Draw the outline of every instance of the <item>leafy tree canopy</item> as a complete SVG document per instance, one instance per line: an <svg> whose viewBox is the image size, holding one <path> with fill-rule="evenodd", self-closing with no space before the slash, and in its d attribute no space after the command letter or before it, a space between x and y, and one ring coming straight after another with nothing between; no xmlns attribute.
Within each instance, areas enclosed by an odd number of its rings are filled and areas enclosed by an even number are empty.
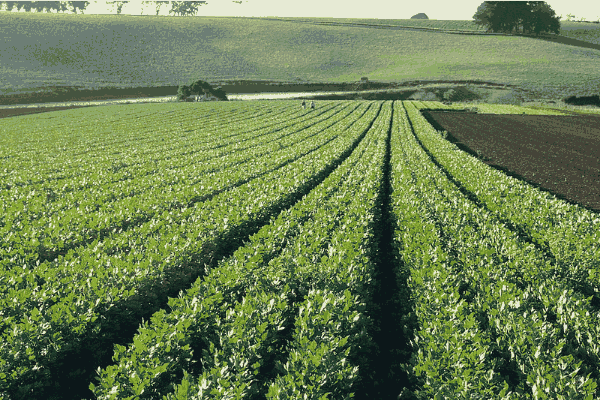
<svg viewBox="0 0 600 400"><path fill-rule="evenodd" d="M548 32L559 34L560 30L560 18L556 15L554 10L544 1L484 1L478 8L473 17L474 22L479 25L487 27L488 31L493 32L516 33L531 33L538 34Z"/></svg>
<svg viewBox="0 0 600 400"><path fill-rule="evenodd" d="M205 1L173 1L171 7L169 14L173 13L181 16L188 15L196 15L199 6L208 3Z"/></svg>
<svg viewBox="0 0 600 400"><path fill-rule="evenodd" d="M62 12L70 10L76 13L78 9L83 10L89 5L90 1L1 1L0 5L3 5L7 11L19 11L24 10L28 12L34 10L37 12Z"/></svg>
<svg viewBox="0 0 600 400"><path fill-rule="evenodd" d="M0 1L0 7L3 6L8 11L19 11L24 10L28 12L34 10L38 12L53 12L54 10L58 12L70 11L76 13L80 10L85 10L90 1ZM156 13L158 15L161 7L164 5L170 5L169 14L175 14L180 16L191 15L196 15L199 6L207 4L207 1L175 1L160 0L156 1L143 1L139 4L145 6L149 4L154 4ZM126 3L132 3L134 2L123 0L117 0L115 1L107 1L108 4L112 5L117 14L121 14L123 8Z"/></svg>
<svg viewBox="0 0 600 400"><path fill-rule="evenodd" d="M203 80L198 80L194 81L192 78L187 85L180 85L178 88L177 99L182 100L189 96L193 94L201 96L208 94L212 95L216 97L220 100L227 101L228 99L224 90L220 87L214 88L207 82Z"/></svg>
<svg viewBox="0 0 600 400"><path fill-rule="evenodd" d="M212 86L208 83L202 80L196 80L198 81L194 81L190 82L189 86L193 94L194 93L200 95L206 92L208 92L212 90Z"/></svg>
<svg viewBox="0 0 600 400"><path fill-rule="evenodd" d="M121 14L123 6L127 3L131 2L129 1L121 0L123 1L107 1L107 4L112 4L114 11L114 6L116 6L116 8L117 14Z"/></svg>

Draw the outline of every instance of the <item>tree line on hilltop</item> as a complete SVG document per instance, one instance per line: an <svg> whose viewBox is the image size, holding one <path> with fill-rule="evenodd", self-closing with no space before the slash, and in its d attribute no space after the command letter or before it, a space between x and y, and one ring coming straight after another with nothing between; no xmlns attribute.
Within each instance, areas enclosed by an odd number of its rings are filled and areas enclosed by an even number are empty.
<svg viewBox="0 0 600 400"><path fill-rule="evenodd" d="M534 34L547 33L559 33L561 16L557 16L552 8L544 1L484 1L473 16L473 23L486 27L488 32L511 33L530 33ZM68 12L85 11L91 1L0 1L0 8L7 11ZM140 5L142 14L147 6L154 5L156 16L160 14L160 9L164 6L170 7L168 13L183 16L196 16L200 6L208 4L208 1L173 1L161 0L136 2L123 0L116 1L106 1L106 4L112 6L111 11L121 15L124 6L128 3L136 3ZM429 19L424 12L411 17ZM569 13L565 19L569 21L575 16ZM241 0L232 2L240 4ZM578 22L583 22L584 17Z"/></svg>
<svg viewBox="0 0 600 400"><path fill-rule="evenodd" d="M85 11L91 1L0 1L0 8L7 11L45 12L48 13L69 12L76 13ZM155 11L158 16L162 6L170 6L169 14L175 14L180 16L189 15L196 15L199 7L208 3L206 1L141 1L142 8L148 5L155 5ZM128 3L133 3L130 1L106 1L106 4L112 6L112 11L121 14L124 5Z"/></svg>
<svg viewBox="0 0 600 400"><path fill-rule="evenodd" d="M63 12L68 11L77 13L77 10L84 10L90 2L88 1L1 1L0 6L7 11L14 11L18 12L22 10L29 12L35 11L38 12Z"/></svg>

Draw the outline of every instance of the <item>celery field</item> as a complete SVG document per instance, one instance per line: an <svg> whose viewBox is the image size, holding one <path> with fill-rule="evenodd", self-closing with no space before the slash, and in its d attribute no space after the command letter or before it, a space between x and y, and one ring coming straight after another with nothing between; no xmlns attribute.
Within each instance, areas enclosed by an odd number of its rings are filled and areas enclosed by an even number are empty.
<svg viewBox="0 0 600 400"><path fill-rule="evenodd" d="M597 213L566 202L488 166L451 143L422 117L421 108L449 108L440 103L408 101L319 101L315 110L302 110L297 101L256 101L244 102L143 104L92 107L5 118L0 125L0 399L293 399L400 398L545 399L591 399L600 397L600 218Z"/></svg>

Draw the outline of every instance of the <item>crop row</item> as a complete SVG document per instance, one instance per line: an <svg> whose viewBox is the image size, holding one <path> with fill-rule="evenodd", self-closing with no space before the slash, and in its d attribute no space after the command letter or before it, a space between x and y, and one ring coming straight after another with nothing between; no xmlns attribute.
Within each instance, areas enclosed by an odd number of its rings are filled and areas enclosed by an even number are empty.
<svg viewBox="0 0 600 400"><path fill-rule="evenodd" d="M130 179L147 174L148 170L155 174L168 175L171 169L181 167L182 156L193 155L208 150L217 150L228 145L239 144L251 138L248 134L257 130L267 133L274 123L270 121L271 112L261 115L230 121L219 126L217 120L210 123L200 115L198 129L182 122L165 121L152 116L143 118L145 125L137 127L126 114L122 119L129 122L129 126L116 122L105 122L100 128L90 121L87 126L66 128L56 123L45 125L44 140L30 146L36 154L24 156L25 150L15 156L5 155L5 174L2 178L3 186L10 191L2 193L14 202L34 189L58 193L94 188L93 184L102 186L125 179ZM279 124L300 116L288 108L285 113L278 112ZM60 144L57 149L52 149L58 140L55 135L72 136L70 145ZM42 150L53 153L54 158L45 161L38 153ZM8 137L14 137L19 130L17 123L15 128L7 127ZM18 146L14 143L10 150L18 151ZM178 115L184 120L185 114L180 111ZM41 157L42 164L35 164ZM82 179L82 170L87 179ZM197 120L188 124L198 124Z"/></svg>
<svg viewBox="0 0 600 400"><path fill-rule="evenodd" d="M258 117L264 119L270 115L279 115L282 111L291 108L286 104L264 106L257 110L255 105L248 105L202 107L201 105L189 105L189 107L149 104L143 105L98 107L26 116L6 121L3 126L0 142L2 146L2 157L17 162L24 162L26 166L34 165L40 168L47 168L47 172L51 172L52 165L44 165L43 158L59 158L57 154L43 152L38 145L44 143L51 149L58 149L66 151L70 154L77 154L85 152L91 147L109 150L113 146L119 145L125 142L135 142L141 145L158 141L157 137L151 134L158 128L159 132L163 132L162 125L172 128L213 129L238 123L243 124L244 120ZM28 128L28 135L14 135L10 133L22 129L24 122ZM122 132L131 128L129 136ZM133 135L139 132L143 135Z"/></svg>
<svg viewBox="0 0 600 400"><path fill-rule="evenodd" d="M240 185L285 163L294 158L297 152L304 153L306 144L314 146L310 140L318 131L338 122L343 117L347 117L354 108L342 112L336 109L326 113L314 120L306 119L288 127L263 134L256 132L253 147L238 151L230 146L216 154L210 151L199 151L197 156L187 155L179 158L189 164L168 174L156 173L134 177L107 186L95 180L93 175L79 179L91 181L90 186L65 193L52 193L56 199L50 204L45 202L46 192L36 195L36 191L31 187L28 197L12 203L8 208L9 218L0 230L3 236L0 269L20 268L24 266L31 268L44 261L52 261L60 254L64 255L71 249L148 221L155 216L175 208L188 207L196 202L208 199L217 194ZM157 166L148 160L146 170L156 171Z"/></svg>
<svg viewBox="0 0 600 400"><path fill-rule="evenodd" d="M200 129L167 124L163 121L146 122L155 128L151 133L139 130L134 126L124 127L108 124L108 133L94 132L93 124L82 130L87 133L71 132L74 142L83 141L85 150L79 153L69 147L63 151L44 150L58 155L58 159L49 161L43 165L57 172L54 176L42 167L28 163L17 163L14 159L5 160L6 170L13 175L26 175L27 182L17 182L10 176L2 179L4 189L0 193L1 204L0 226L6 216L25 209L26 212L17 213L17 221L25 217L35 220L72 208L74 204L89 212L100 205L142 194L149 189L159 191L174 184L183 183L193 185L204 171L224 169L230 165L224 160L225 165L219 164L219 157L241 152L282 136L281 132L306 118L288 108L277 114L279 121L267 116L227 123L215 128L204 126ZM100 137L106 142L113 138L120 138L122 143L104 143L102 147L90 145L88 140ZM50 123L46 128L48 137L52 131L59 132L65 129ZM39 149L52 146L52 139L47 140L32 147ZM245 159L236 154L238 164ZM153 138L143 142L139 138Z"/></svg>
<svg viewBox="0 0 600 400"><path fill-rule="evenodd" d="M368 347L370 339L366 331L368 320L362 312L369 301L369 284L372 273L373 225L377 217L377 199L381 183L386 140L391 114L391 104L386 104L377 120L351 156L324 181L299 202L251 237L249 243L224 260L202 280L198 280L190 290L169 301L170 313L162 310L153 316L151 322L141 326L130 347L117 346L114 358L115 364L101 371L99 384L91 387L99 399L134 398L158 398L167 394L169 398L239 398L250 396L273 398L305 396L319 398L327 393L335 398L347 398L355 386L358 376L358 346Z"/></svg>
<svg viewBox="0 0 600 400"><path fill-rule="evenodd" d="M70 160L62 176L58 166L52 183L23 181L21 206L0 210L0 225L5 222L0 251L0 398L53 398L57 393L81 393L92 378L91 368L102 365L89 389L100 399L367 398L366 386L385 377L375 377L375 357L388 350L379 343L382 327L403 326L405 336L411 337L412 358L395 360L412 375L410 387L418 398L592 399L600 394L599 219L585 210L568 205L484 165L447 142L426 122L417 109L432 106L428 103L330 102L314 113L301 114L288 107L272 107L259 119L243 122L247 109L237 113L219 104L214 110L228 112L232 120L227 132L219 132L218 111L191 133L162 124L148 141L144 132L139 140L124 128L124 135L102 140L91 139L104 153L90 169L105 170L117 158L110 153L139 146L143 154L130 156L100 179L112 195L77 195L88 186L72 174ZM378 292L383 286L380 266L396 272L396 287L414 301L414 310L385 326L378 318L384 299ZM36 208L33 193L59 183L73 185ZM383 253L387 223L393 228L393 262ZM178 175L163 184L153 167ZM388 182L393 222L387 220ZM398 315L413 307L404 303ZM30 137L23 148L36 146Z"/></svg>
<svg viewBox="0 0 600 400"><path fill-rule="evenodd" d="M572 287L588 296L593 296L595 306L600 308L600 219L597 214L568 203L490 167L465 152L456 151L455 146L441 138L431 126L425 124L421 117L414 116L420 120L420 138L435 159L469 194L500 219L510 224L513 229L548 253L553 260L555 276L571 283Z"/></svg>
<svg viewBox="0 0 600 400"><path fill-rule="evenodd" d="M43 151L53 154L58 158L46 161L41 165L34 165L34 160L42 157L35 155L24 161L18 157L3 156L5 166L2 180L0 225L4 218L20 208L31 208L36 219L39 212L51 213L63 206L64 201L71 202L73 197L81 203L85 200L98 199L99 204L114 198L128 197L129 192L140 192L137 186L131 190L109 191L111 187L135 185L138 178L153 179L153 184L165 186L180 175L180 170L190 164L181 163L190 156L200 161L210 154L203 154L208 150L217 151L240 140L240 134L252 138L251 133L259 127L265 132L269 131L269 119L245 120L246 131L237 124L222 124L225 132L204 127L200 130L184 129L179 125L163 121L149 124L155 129L149 134L148 127L140 129L129 119L129 126L122 126L121 121L103 123L102 127L107 132L99 132L93 121L82 127L64 127L55 121L44 126L45 132L35 132L22 136L19 124L6 127L6 137L14 140L12 146L5 146L9 150L19 151L18 140L20 136L29 137L39 135L44 138L29 146L34 151ZM71 136L71 144L52 151L52 147L58 139L53 137L61 134ZM73 149L81 141L83 149L78 152ZM129 113L122 118L128 121ZM233 134L228 133L230 128L234 130Z"/></svg>
<svg viewBox="0 0 600 400"><path fill-rule="evenodd" d="M459 190L427 155L416 139L425 136L429 126L413 105L407 104L408 115L398 114L392 141L393 187L393 209L398 219L395 246L404 263L410 267L410 285L415 297L415 312L419 325L413 341L414 354L411 364L421 395L460 398L592 398L597 395L598 343L598 329L595 322L600 315L590 307L589 300L554 278L552 260L533 245L525 242L492 214L474 203Z"/></svg>
<svg viewBox="0 0 600 400"><path fill-rule="evenodd" d="M339 118L338 123L324 130L316 126L308 129L320 133L307 141L303 151L298 147L292 149L295 155L289 162L238 187L221 193L208 200L177 210L166 211L138 227L70 251L66 256L39 265L32 271L21 275L15 274L6 285L9 289L8 300L0 308L3 315L2 342L0 346L0 384L3 390L24 394L35 388L40 388L56 377L47 363L61 363L61 354L84 343L97 347L89 350L92 354L110 351L102 346L115 340L120 324L136 320L148 310L156 310L170 292L181 287L194 276L203 275L203 266L235 249L240 241L276 213L292 204L311 189L342 162L359 142L378 113L378 107L373 106L362 116L356 112L351 120Z"/></svg>

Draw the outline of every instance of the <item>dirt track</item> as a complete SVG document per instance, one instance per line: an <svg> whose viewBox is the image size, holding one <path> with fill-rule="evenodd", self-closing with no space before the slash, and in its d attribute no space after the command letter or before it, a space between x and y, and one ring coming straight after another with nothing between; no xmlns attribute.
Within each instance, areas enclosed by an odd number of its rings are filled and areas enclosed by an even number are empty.
<svg viewBox="0 0 600 400"><path fill-rule="evenodd" d="M569 201L600 212L600 115L558 116L526 115L507 115L441 112L431 111L425 114L436 129L449 131L449 139L487 164Z"/></svg>

